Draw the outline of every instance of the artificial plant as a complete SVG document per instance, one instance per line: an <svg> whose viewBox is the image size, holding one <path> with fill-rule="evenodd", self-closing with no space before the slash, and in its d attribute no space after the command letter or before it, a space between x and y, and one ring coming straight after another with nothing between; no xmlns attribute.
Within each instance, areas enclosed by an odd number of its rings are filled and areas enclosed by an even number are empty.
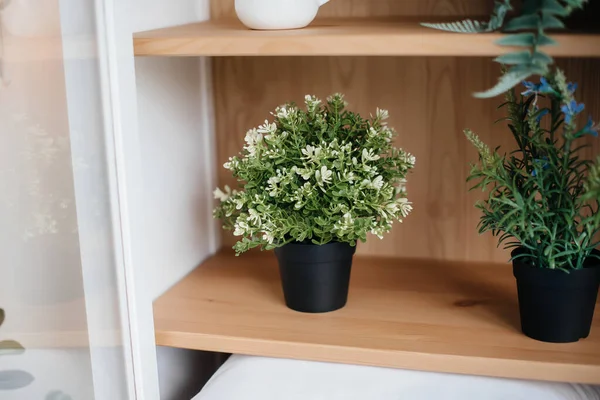
<svg viewBox="0 0 600 400"><path fill-rule="evenodd" d="M576 84L568 83L560 70L546 78L542 77L539 84L524 82L526 90L518 96L513 88L506 93L506 101L502 106L507 112L506 120L518 148L507 155L492 150L470 130L465 131L467 138L476 148L480 157L480 163L472 165L469 180L477 182L473 188L488 190L487 199L476 204L483 214L479 224L479 233L490 231L499 238L499 243L510 249L519 247L523 250L516 256L536 267L567 270L583 268L588 257L596 257L593 251L600 243L598 235L600 231L600 156L595 163L583 157L581 151L585 146L580 143L583 137L589 135L597 136L599 127L589 117L585 124L578 124L579 116L584 111L584 105L577 102L574 96Z"/></svg>
<svg viewBox="0 0 600 400"><path fill-rule="evenodd" d="M476 97L487 98L497 96L516 86L533 75L543 76L549 74L549 66L553 63L553 59L541 49L545 46L558 44L546 32L551 29L561 29L565 27L561 19L567 17L576 9L581 9L588 0L523 0L520 15L510 18L505 22L506 16L513 8L510 0L496 0L493 14L489 22L481 22L468 19L450 23L423 23L425 27L460 33L479 33L500 30L507 32L514 32L496 41L500 46L521 47L521 50L511 52L498 56L494 61L510 66L507 72L503 74L496 85L485 92L475 93Z"/></svg>
<svg viewBox="0 0 600 400"><path fill-rule="evenodd" d="M378 109L375 115L368 119L348 110L341 94L330 96L325 104L315 97L306 95L306 111L290 104L277 108L274 113L274 121L250 130L245 137L246 144L240 156L232 157L223 167L231 171L240 184L239 190L217 189L214 196L221 201L215 211L215 217L223 219L225 228L233 230L241 239L234 247L238 254L255 247L273 249L292 242L310 242L316 244L324 244L334 241L356 244L358 240L365 241L369 232L380 237L390 230L394 221L401 221L413 209L406 197L405 178L416 162L414 157L402 150L394 147L391 143L395 133L387 124L388 111Z"/></svg>
<svg viewBox="0 0 600 400"><path fill-rule="evenodd" d="M34 381L34 377L27 372L20 370L7 370L3 371L0 371L0 390L15 390L23 388L29 385ZM0 341L0 356L13 355L19 355L24 353L25 351L24 347L18 342L13 340ZM61 391L58 390L49 392L46 396L44 400L73 400L70 396ZM5 319L5 311L0 307L0 325L1 327Z"/></svg>
<svg viewBox="0 0 600 400"><path fill-rule="evenodd" d="M18 370L7 370L3 371L0 371L0 390L14 390L22 388L32 383L34 379L32 375L24 371ZM0 341L0 356L17 355L24 353L25 349L21 344L13 340ZM2 325L5 319L5 314L4 310L0 308L0 326Z"/></svg>

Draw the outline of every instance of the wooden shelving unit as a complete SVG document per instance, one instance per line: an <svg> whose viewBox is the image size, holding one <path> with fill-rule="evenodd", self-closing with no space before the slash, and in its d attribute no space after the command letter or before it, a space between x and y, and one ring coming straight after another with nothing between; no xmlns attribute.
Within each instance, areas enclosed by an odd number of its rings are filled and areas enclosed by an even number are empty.
<svg viewBox="0 0 600 400"><path fill-rule="evenodd" d="M138 33L134 35L135 54L139 56L335 56L365 55L372 56L496 56L509 50L493 44L502 34L488 34L466 35L438 31L422 27L416 22L404 22L398 19L366 18L336 18L319 20L303 30L277 31L254 31L246 29L236 20L217 20ZM600 57L600 35L559 33L552 36L560 45L548 49L549 54L556 57Z"/></svg>
<svg viewBox="0 0 600 400"><path fill-rule="evenodd" d="M211 0L211 21L134 34L134 47L136 56L212 56L212 87L214 92L216 161L218 167L241 148L246 130L261 123L274 107L290 100L300 103L307 92L323 98L334 92L344 92L352 110L367 114L378 107L390 109L390 125L398 130L397 144L416 155L418 165L408 185L415 212L381 241L371 240L360 246L354 266L348 307L332 313L316 315L293 312L284 305L276 263L272 254L235 256L225 251L207 261L154 303L156 341L158 345L202 350L512 378L600 384L600 312L596 313L591 337L574 344L548 344L529 339L520 332L516 288L510 265L495 262L507 260L491 237L476 235L479 212L472 207L478 193L469 193L465 182L469 163L478 157L461 132L466 126L477 131L488 145L508 149L515 145L505 125L492 123L501 116L496 109L500 101L474 99L471 93L489 88L499 75L499 66L487 58L512 50L494 44L501 34L456 34L422 28L417 21L454 20L470 15L490 15L492 3L475 0L447 0L441 8L437 2L348 0L331 2L319 10L320 19L301 31L251 31L235 19L234 0ZM580 82L579 99L591 115L600 115L600 80L596 79L600 61L600 34L558 32L551 35L560 45L545 48L572 81ZM218 168L218 186L235 185L229 171ZM593 159L600 151L600 142L589 136L586 156ZM226 248L236 240L225 232L220 239ZM368 57L364 56L408 56L412 57Z"/></svg>
<svg viewBox="0 0 600 400"><path fill-rule="evenodd" d="M508 265L494 264L487 265L427 260L356 257L354 265L349 301L345 308L332 313L314 315L294 312L284 306L276 263L272 254L253 254L236 257L229 253L221 253L209 260L155 302L156 344L182 348L412 369L514 378L591 383L600 384L600 314L596 314L591 337L574 344L548 344L529 339L520 333L516 291L511 269Z"/></svg>

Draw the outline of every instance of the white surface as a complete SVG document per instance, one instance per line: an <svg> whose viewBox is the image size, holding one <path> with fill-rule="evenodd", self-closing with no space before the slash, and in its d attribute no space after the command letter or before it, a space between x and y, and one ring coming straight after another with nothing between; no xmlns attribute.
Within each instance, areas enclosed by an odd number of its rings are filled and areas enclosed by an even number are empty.
<svg viewBox="0 0 600 400"><path fill-rule="evenodd" d="M129 314L126 294L117 189L111 182L115 181L113 146L112 94L110 90L108 73L106 16L102 7L95 7L94 2L82 2L78 0L60 0L62 43L71 146L74 183L88 331L95 399L125 400L134 398L134 377L130 345Z"/></svg>
<svg viewBox="0 0 600 400"><path fill-rule="evenodd" d="M313 21L317 14L320 6L328 2L330 0L235 0L235 7L236 13L241 22L249 28L260 30L273 30L296 29L305 27Z"/></svg>
<svg viewBox="0 0 600 400"><path fill-rule="evenodd" d="M201 393L196 396L193 400L379 400L561 400L600 400L600 388L582 385L524 381L437 373L293 360L234 355L223 366L207 384Z"/></svg>
<svg viewBox="0 0 600 400"><path fill-rule="evenodd" d="M136 68L140 143L145 199L146 231L144 235L147 261L144 265L144 289L149 291L151 298L155 299L180 280L215 250L210 233L216 223L212 217L212 191L208 189L216 185L206 171L213 170L210 140L211 132L203 129L203 121L209 117L203 114L200 78L200 64L197 58L173 58L169 57L153 58L136 58Z"/></svg>
<svg viewBox="0 0 600 400"><path fill-rule="evenodd" d="M109 72L113 97L116 101L112 106L115 130L114 149L121 216L121 229L129 306L136 395L139 400L176 399L183 380L194 380L196 372L192 369L175 381L169 373L164 373L159 385L158 370L167 371L192 355L166 354L160 358L165 364L158 368L152 311L152 300L166 290L179 278L196 267L208 254L206 249L216 245L213 229L207 229L199 240L200 222L209 220L210 212L202 196L212 193L213 162L208 169L203 166L212 156L212 147L201 143L210 143L213 132L207 119L211 95L206 81L208 63L191 59L186 62L173 62L151 58L139 62L143 65L136 71L133 54L132 37L133 32L204 20L209 18L209 0L101 0L112 19L109 23L112 27ZM201 100L198 104L185 104L183 114L177 109L188 99ZM173 100L173 105L163 100L165 95ZM191 84L185 80L190 77L195 81ZM140 93L135 83L141 83ZM138 94L144 97L138 103ZM176 76L183 70L184 76Z"/></svg>
<svg viewBox="0 0 600 400"><path fill-rule="evenodd" d="M11 369L25 370L33 375L35 379L30 385L22 389L5 391L0 389L0 400L44 400L48 393L59 390L69 395L75 400L83 399L88 400L94 399L92 388L92 377L85 365L89 365L90 360L88 349L83 349L43 350L36 349L28 350L23 354L16 356L5 356L0 358L0 370ZM96 397L97 400L106 399L101 397ZM116 396L115 400L120 398Z"/></svg>

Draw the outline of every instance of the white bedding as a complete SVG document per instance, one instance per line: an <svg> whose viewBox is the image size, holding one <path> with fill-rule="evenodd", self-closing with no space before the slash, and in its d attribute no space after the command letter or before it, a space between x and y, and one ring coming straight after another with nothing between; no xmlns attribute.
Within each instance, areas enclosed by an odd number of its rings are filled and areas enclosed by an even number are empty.
<svg viewBox="0 0 600 400"><path fill-rule="evenodd" d="M600 387L559 383L539 382L459 375L316 362L233 355L216 373L201 392L192 400L522 400L600 400Z"/></svg>

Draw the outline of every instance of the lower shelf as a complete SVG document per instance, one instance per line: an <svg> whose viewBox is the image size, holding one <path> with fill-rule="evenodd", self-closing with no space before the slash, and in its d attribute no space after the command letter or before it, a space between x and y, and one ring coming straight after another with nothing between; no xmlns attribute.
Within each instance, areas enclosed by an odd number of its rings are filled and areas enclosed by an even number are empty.
<svg viewBox="0 0 600 400"><path fill-rule="evenodd" d="M235 256L226 251L211 258L155 302L154 311L157 345L232 353L358 364L432 371L529 379L600 384L600 314L596 313L590 338L571 344L551 344L533 341L520 333L516 290L511 268L507 265L492 265L405 259L355 258L348 304L344 309L325 314L302 314L287 309L284 303L275 257L270 253Z"/></svg>

